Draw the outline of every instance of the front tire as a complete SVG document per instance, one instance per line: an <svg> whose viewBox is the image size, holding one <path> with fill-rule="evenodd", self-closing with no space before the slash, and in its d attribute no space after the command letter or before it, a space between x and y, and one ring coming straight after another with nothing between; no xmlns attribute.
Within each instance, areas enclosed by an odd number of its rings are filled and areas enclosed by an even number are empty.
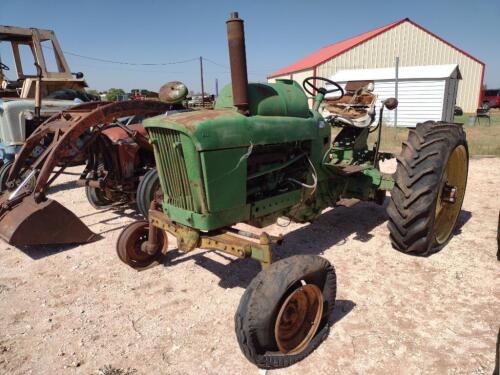
<svg viewBox="0 0 500 375"><path fill-rule="evenodd" d="M9 174L12 167L13 163L12 161L6 161L0 168L0 193L2 193L8 189L6 184L8 179Z"/></svg>
<svg viewBox="0 0 500 375"><path fill-rule="evenodd" d="M151 169L145 174L143 178L139 183L137 190L136 200L137 206L139 212L143 217L148 218L149 208L157 190L160 189L160 182L158 174L156 169Z"/></svg>
<svg viewBox="0 0 500 375"><path fill-rule="evenodd" d="M125 227L118 237L116 247L117 255L122 262L137 270L145 269L149 267L162 256L167 244L167 238L165 234L162 230L157 230L157 243L159 244L158 248L154 254L150 254L143 251L142 244L148 240L149 228L149 221L141 220L132 223Z"/></svg>
<svg viewBox="0 0 500 375"><path fill-rule="evenodd" d="M30 171L25 172L23 175L17 177L13 182L7 183L10 172L14 163L13 161L5 161L0 168L0 194L8 190L12 190L19 186L28 175ZM34 175L30 180L25 186L28 190L33 190L36 182L36 178Z"/></svg>
<svg viewBox="0 0 500 375"><path fill-rule="evenodd" d="M245 357L260 368L271 369L290 366L308 356L327 336L330 327L336 296L336 275L333 266L323 257L303 255L291 257L278 261L259 273L252 281L241 298L235 317L235 327L238 343Z"/></svg>
<svg viewBox="0 0 500 375"><path fill-rule="evenodd" d="M469 157L465 133L460 125L429 121L417 125L416 129L409 131L408 141L403 143L402 153L397 158L397 169L394 176L395 186L391 193L391 200L387 210L389 217L388 226L392 243L397 250L418 255L429 255L441 249L450 239L457 222L462 205L466 187Z"/></svg>

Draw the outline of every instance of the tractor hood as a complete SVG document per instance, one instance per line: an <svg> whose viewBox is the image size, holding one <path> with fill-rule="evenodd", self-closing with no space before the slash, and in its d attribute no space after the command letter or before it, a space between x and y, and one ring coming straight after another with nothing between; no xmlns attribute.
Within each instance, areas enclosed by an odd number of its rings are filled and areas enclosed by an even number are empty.
<svg viewBox="0 0 500 375"><path fill-rule="evenodd" d="M35 104L35 99L3 98L0 101L0 140L7 146L22 145L27 137L25 125L27 118L34 116ZM45 118L49 117L76 104L73 100L55 100L45 99L42 101L41 116Z"/></svg>
<svg viewBox="0 0 500 375"><path fill-rule="evenodd" d="M323 119L309 110L305 94L296 82L289 80L284 80L273 84L249 84L250 110L250 115L246 116L238 112L232 104L232 90L231 85L227 85L221 92L214 110L204 110L189 112L185 112L167 116L163 115L145 120L143 125L147 128L163 128L178 131L191 137L198 151L245 147L252 145L280 143L316 139L319 128L324 126Z"/></svg>

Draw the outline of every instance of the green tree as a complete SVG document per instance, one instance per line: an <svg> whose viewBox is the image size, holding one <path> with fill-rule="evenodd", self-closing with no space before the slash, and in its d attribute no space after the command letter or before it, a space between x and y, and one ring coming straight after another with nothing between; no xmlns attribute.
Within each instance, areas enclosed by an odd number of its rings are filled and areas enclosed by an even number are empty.
<svg viewBox="0 0 500 375"><path fill-rule="evenodd" d="M107 100L110 101L116 101L119 96L125 95L125 91L123 89L117 88L111 88L107 91L106 96Z"/></svg>
<svg viewBox="0 0 500 375"><path fill-rule="evenodd" d="M98 91L94 89L87 89L86 92L91 95L93 95L99 97L100 95Z"/></svg>

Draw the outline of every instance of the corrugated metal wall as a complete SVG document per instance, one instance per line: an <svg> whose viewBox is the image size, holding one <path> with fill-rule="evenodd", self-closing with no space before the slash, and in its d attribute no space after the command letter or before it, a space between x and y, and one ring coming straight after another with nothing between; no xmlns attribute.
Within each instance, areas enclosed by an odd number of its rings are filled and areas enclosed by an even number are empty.
<svg viewBox="0 0 500 375"><path fill-rule="evenodd" d="M314 69L308 69L301 71L295 72L292 74L280 76L268 79L269 84L270 83L274 83L277 79L292 79L299 83L302 87L303 80L314 75L313 70ZM307 94L306 94L309 98L309 104L311 107L313 103L313 99Z"/></svg>
<svg viewBox="0 0 500 375"><path fill-rule="evenodd" d="M398 88L399 103L398 110L398 127L414 127L417 123L429 120L439 121L444 120L451 121L452 117L443 111L446 89L446 82L456 80L446 79L422 80L407 79L399 81ZM395 84L394 80L379 80L374 82L374 93L377 97L376 106L378 116L378 110L381 106L383 100L394 96ZM384 110L384 123L388 126L394 126L394 111ZM339 84L345 89L345 82L339 82Z"/></svg>
<svg viewBox="0 0 500 375"><path fill-rule="evenodd" d="M285 76L280 76L268 79L268 82L273 83L278 79L293 79L299 83L302 87L302 81L308 77L313 76L313 69L306 69L308 70L299 71L292 74L284 75Z"/></svg>
<svg viewBox="0 0 500 375"><path fill-rule="evenodd" d="M457 99L457 105L461 106L465 112L475 112L479 100L482 69L481 64L417 27L407 21L364 43L318 66L316 76L330 77L338 71L345 69L394 67L395 56L399 56L401 66L458 64L463 78L459 84ZM293 78L301 84L305 76L294 73ZM290 78L289 74L281 78Z"/></svg>
<svg viewBox="0 0 500 375"><path fill-rule="evenodd" d="M440 80L428 81L423 80L421 81L411 80L401 81L398 86L398 95L400 104L398 107L398 126L413 127L418 123L428 120L441 121L443 114L443 103L445 87L445 79ZM375 91L378 96L379 100L394 96L395 85L394 81L377 81L375 84ZM389 123L393 124L394 120L394 111L387 111L383 111ZM379 101L376 108L380 108L381 103Z"/></svg>

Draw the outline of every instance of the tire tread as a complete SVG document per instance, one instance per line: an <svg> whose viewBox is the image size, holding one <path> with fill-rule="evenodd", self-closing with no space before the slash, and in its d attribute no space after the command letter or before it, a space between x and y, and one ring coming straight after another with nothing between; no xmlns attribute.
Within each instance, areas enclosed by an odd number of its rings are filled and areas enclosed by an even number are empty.
<svg viewBox="0 0 500 375"><path fill-rule="evenodd" d="M444 245L436 246L433 233L435 207L439 185L443 169L453 149L459 145L463 145L467 148L465 133L460 125L451 123L427 121L423 123L417 124L416 128L409 131L408 141L404 141L401 153L396 157L397 169L394 175L395 186L391 194L391 199L387 208L389 219L388 226L392 244L399 251L421 255L428 255L440 249Z"/></svg>

